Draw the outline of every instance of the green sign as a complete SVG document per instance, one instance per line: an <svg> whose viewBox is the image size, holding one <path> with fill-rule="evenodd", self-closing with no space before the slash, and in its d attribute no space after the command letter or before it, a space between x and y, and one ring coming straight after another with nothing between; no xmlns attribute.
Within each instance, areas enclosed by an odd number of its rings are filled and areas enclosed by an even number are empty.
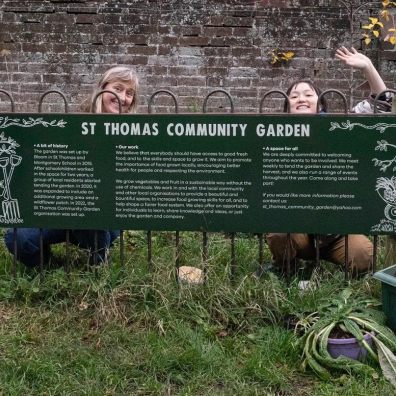
<svg viewBox="0 0 396 396"><path fill-rule="evenodd" d="M396 118L392 116L324 115L303 116L297 115L186 115L18 114L0 116L0 191L1 195L0 224L5 227L24 227L101 229L191 230L258 232L358 233L396 233L396 141L395 137Z"/></svg>

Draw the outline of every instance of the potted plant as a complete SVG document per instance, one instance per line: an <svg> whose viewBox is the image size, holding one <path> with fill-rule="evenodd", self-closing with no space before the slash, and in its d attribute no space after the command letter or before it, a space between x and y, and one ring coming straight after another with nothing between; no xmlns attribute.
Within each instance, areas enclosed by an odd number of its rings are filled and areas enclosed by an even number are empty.
<svg viewBox="0 0 396 396"><path fill-rule="evenodd" d="M303 370L308 366L322 379L331 379L331 373L342 371L368 373L377 376L376 370L369 365L373 360L379 362L385 377L396 386L396 358L392 351L396 351L396 338L392 331L384 325L385 317L383 313L375 308L380 302L371 298L353 296L352 289L346 288L338 296L320 304L316 312L304 315L296 324L295 333L299 336L298 341L303 350ZM348 350L344 352L334 352L330 346L332 338L343 342L347 340ZM355 346L357 350L351 353L351 345Z"/></svg>

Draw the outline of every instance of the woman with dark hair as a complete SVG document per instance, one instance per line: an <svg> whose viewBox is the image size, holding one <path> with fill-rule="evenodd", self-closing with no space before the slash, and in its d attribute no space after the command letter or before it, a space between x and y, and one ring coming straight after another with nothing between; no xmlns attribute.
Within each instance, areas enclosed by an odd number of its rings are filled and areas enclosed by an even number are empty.
<svg viewBox="0 0 396 396"><path fill-rule="evenodd" d="M317 99L321 94L322 92L311 80L307 79L302 79L294 82L287 88L286 94L290 100L285 100L284 107L284 112L297 113L304 112L304 111L297 111L300 110L296 108L290 109L290 102L294 103L294 98L297 97L299 92L306 92L306 98L313 104L316 112L327 112L327 102L325 97L321 97L319 103L319 109L317 109L318 100ZM311 111L306 111L308 114ZM312 99L310 100L308 98Z"/></svg>
<svg viewBox="0 0 396 396"><path fill-rule="evenodd" d="M279 268L284 267L288 255L293 261L299 258L313 261L316 257L316 249L319 248L319 258L341 265L345 263L345 240L343 236L334 234L320 235L315 239L313 235L296 233L290 233L290 250L288 254L287 249L288 238L286 233L269 233L266 238L272 254L275 266ZM349 66L362 70L371 88L370 97L356 105L353 110L357 113L373 113L373 100L378 93L386 90L385 84L369 58L354 49L348 50L344 46L336 51L336 57ZM292 83L286 91L288 98L284 106L284 110L292 114L311 114L327 111L327 104L324 98L318 102L321 91L312 81L304 79ZM348 268L354 272L366 272L372 264L373 246L370 240L365 235L348 235ZM391 106L384 100L384 112Z"/></svg>

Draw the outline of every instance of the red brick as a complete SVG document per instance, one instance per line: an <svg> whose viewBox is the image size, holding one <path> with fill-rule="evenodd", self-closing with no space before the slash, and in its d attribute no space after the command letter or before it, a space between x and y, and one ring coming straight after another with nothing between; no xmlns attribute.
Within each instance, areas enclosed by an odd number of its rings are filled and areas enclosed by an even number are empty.
<svg viewBox="0 0 396 396"><path fill-rule="evenodd" d="M0 4L0 49L11 50L9 55L0 57L0 78L6 88L10 87L17 98L18 110L37 109L38 95L51 87L58 86L67 90L75 108L84 95L90 92L91 85L108 66L115 64L130 64L136 68L142 80L142 103L147 102L148 93L160 87L165 87L178 93L180 109L198 112L208 90L222 87L231 90L238 111L256 111L259 98L271 88L286 87L290 81L304 76L318 79L322 88L345 89L350 82L339 73L341 65L333 61L334 49L343 42L349 33L349 21L344 8L338 0L321 0L320 6L314 6L312 0L229 0L221 2L214 0L190 3L190 8L180 2L151 0L140 2L123 0L106 2L79 0L68 2L61 0L23 2L15 0L3 0ZM389 87L393 85L395 56L384 47L370 46L365 52L378 67ZM283 65L271 65L268 53L271 49L292 50L297 54L294 59ZM356 90L356 97L365 96L366 88ZM274 98L266 108L279 103L280 99ZM362 33L355 26L355 40ZM161 110L167 111L167 104L161 104ZM355 79L363 78L357 71ZM374 15L374 7L370 6Z"/></svg>

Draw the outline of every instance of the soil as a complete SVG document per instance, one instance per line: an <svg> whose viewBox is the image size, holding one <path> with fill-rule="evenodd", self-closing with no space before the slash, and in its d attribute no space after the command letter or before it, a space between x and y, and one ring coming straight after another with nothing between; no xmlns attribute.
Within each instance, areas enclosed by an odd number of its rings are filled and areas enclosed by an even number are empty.
<svg viewBox="0 0 396 396"><path fill-rule="evenodd" d="M353 338L355 337L351 334L342 330L342 329L337 326L330 332L329 338L344 339Z"/></svg>
<svg viewBox="0 0 396 396"><path fill-rule="evenodd" d="M296 315L290 314L288 314L283 317L283 325L285 329L290 330L294 330L295 327L299 319Z"/></svg>

